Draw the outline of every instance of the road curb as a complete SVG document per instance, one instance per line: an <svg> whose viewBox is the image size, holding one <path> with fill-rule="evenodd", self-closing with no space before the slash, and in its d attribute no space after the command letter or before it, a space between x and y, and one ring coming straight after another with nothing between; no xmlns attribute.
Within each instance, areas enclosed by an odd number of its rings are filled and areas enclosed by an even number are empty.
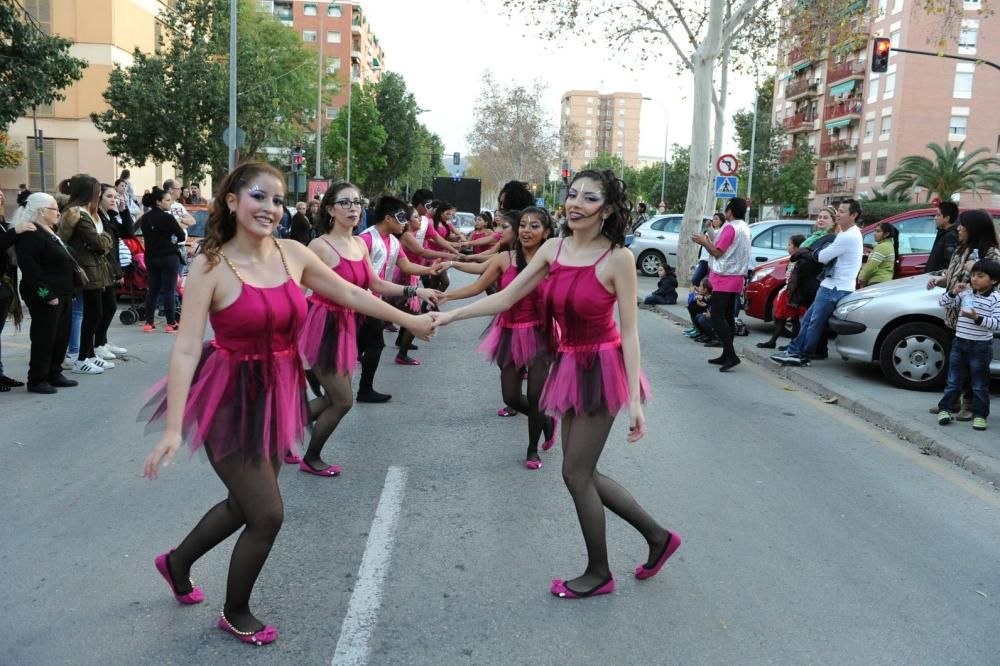
<svg viewBox="0 0 1000 666"><path fill-rule="evenodd" d="M737 352L745 359L793 382L824 399L836 398L836 404L880 428L892 432L901 440L909 443L926 455L935 455L983 479L996 488L1000 488L1000 461L985 455L969 446L950 437L940 429L928 428L906 417L853 398L845 386L825 378L821 380L800 368L792 366L782 366L770 361L769 354L754 348L736 344ZM643 306L678 324L691 325L689 320L662 306Z"/></svg>

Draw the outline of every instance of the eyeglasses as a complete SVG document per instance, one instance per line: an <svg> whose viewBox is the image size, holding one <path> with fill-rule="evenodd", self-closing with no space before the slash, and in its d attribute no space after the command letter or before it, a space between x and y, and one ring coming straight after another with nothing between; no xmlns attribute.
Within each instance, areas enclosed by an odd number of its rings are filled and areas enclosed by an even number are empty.
<svg viewBox="0 0 1000 666"><path fill-rule="evenodd" d="M44 210L49 210L54 211L58 213L59 211L60 210L56 207L45 207L41 209Z"/></svg>
<svg viewBox="0 0 1000 666"><path fill-rule="evenodd" d="M335 200L334 204L339 207L345 209L349 209L353 207L361 208L363 204L362 200L358 199L352 199L343 199Z"/></svg>

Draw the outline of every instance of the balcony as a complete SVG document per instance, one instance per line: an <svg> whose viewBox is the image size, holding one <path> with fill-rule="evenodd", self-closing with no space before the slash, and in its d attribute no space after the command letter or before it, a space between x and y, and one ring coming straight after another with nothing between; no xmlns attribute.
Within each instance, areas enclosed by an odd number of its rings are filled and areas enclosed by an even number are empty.
<svg viewBox="0 0 1000 666"><path fill-rule="evenodd" d="M849 60L838 65L829 64L827 68L827 82L832 85L838 82L853 79L863 79L866 72L866 61Z"/></svg>
<svg viewBox="0 0 1000 666"><path fill-rule="evenodd" d="M789 51L788 56L787 65L790 67L797 63L807 59L807 53L804 46L799 46Z"/></svg>
<svg viewBox="0 0 1000 666"><path fill-rule="evenodd" d="M787 148L782 150L779 155L779 164L783 165L787 164L793 160L795 156L796 152L796 148Z"/></svg>
<svg viewBox="0 0 1000 666"><path fill-rule="evenodd" d="M786 131L793 133L805 131L811 131L815 128L814 123L818 115L812 110L807 110L795 114L783 120L783 125Z"/></svg>
<svg viewBox="0 0 1000 666"><path fill-rule="evenodd" d="M844 101L826 105L823 116L823 121L828 122L840 119L860 119L863 107L862 102L860 98L852 98Z"/></svg>
<svg viewBox="0 0 1000 666"><path fill-rule="evenodd" d="M817 181L816 190L816 194L853 194L855 190L855 182L853 178L825 178Z"/></svg>
<svg viewBox="0 0 1000 666"><path fill-rule="evenodd" d="M858 138L847 140L829 140L821 143L819 154L821 158L830 160L847 159L852 159L857 156L858 142Z"/></svg>
<svg viewBox="0 0 1000 666"><path fill-rule="evenodd" d="M805 77L791 81L788 86L785 93L785 98L790 101L806 97L812 97L818 94L819 85L815 80L811 80Z"/></svg>

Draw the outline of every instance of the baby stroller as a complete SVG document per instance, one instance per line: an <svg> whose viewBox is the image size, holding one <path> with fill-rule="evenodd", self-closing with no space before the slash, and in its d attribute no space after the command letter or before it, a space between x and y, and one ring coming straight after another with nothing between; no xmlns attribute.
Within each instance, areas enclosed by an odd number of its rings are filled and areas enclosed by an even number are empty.
<svg viewBox="0 0 1000 666"><path fill-rule="evenodd" d="M141 241L137 238L124 239L132 254L133 261L124 269L123 284L119 289L118 298L127 298L130 305L119 313L119 320L124 325L132 325L139 321L145 321L145 300L148 289L148 272L146 266L144 248ZM180 313L180 301L183 294L183 277L179 274L174 297L178 299L176 311Z"/></svg>

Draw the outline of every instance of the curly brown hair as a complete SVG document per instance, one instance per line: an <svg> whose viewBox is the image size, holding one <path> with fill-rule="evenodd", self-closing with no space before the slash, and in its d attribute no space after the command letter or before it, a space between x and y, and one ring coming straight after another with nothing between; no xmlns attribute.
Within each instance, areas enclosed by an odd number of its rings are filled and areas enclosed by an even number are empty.
<svg viewBox="0 0 1000 666"><path fill-rule="evenodd" d="M624 247L626 232L631 219L632 202L628 199L625 183L611 170L584 170L576 173L570 184L570 188L582 178L589 178L599 183L605 199L605 206L611 207L612 213L603 221L600 233L610 240L613 247ZM572 231L567 223L562 227L566 236L572 236Z"/></svg>
<svg viewBox="0 0 1000 666"><path fill-rule="evenodd" d="M231 193L238 196L257 178L262 175L272 176L282 183L284 182L281 172L269 164L262 162L246 162L238 166L225 176L218 188L206 224L206 235L200 246L200 253L205 254L210 269L221 261L221 247L235 236L237 227L235 216L226 205L226 196Z"/></svg>

